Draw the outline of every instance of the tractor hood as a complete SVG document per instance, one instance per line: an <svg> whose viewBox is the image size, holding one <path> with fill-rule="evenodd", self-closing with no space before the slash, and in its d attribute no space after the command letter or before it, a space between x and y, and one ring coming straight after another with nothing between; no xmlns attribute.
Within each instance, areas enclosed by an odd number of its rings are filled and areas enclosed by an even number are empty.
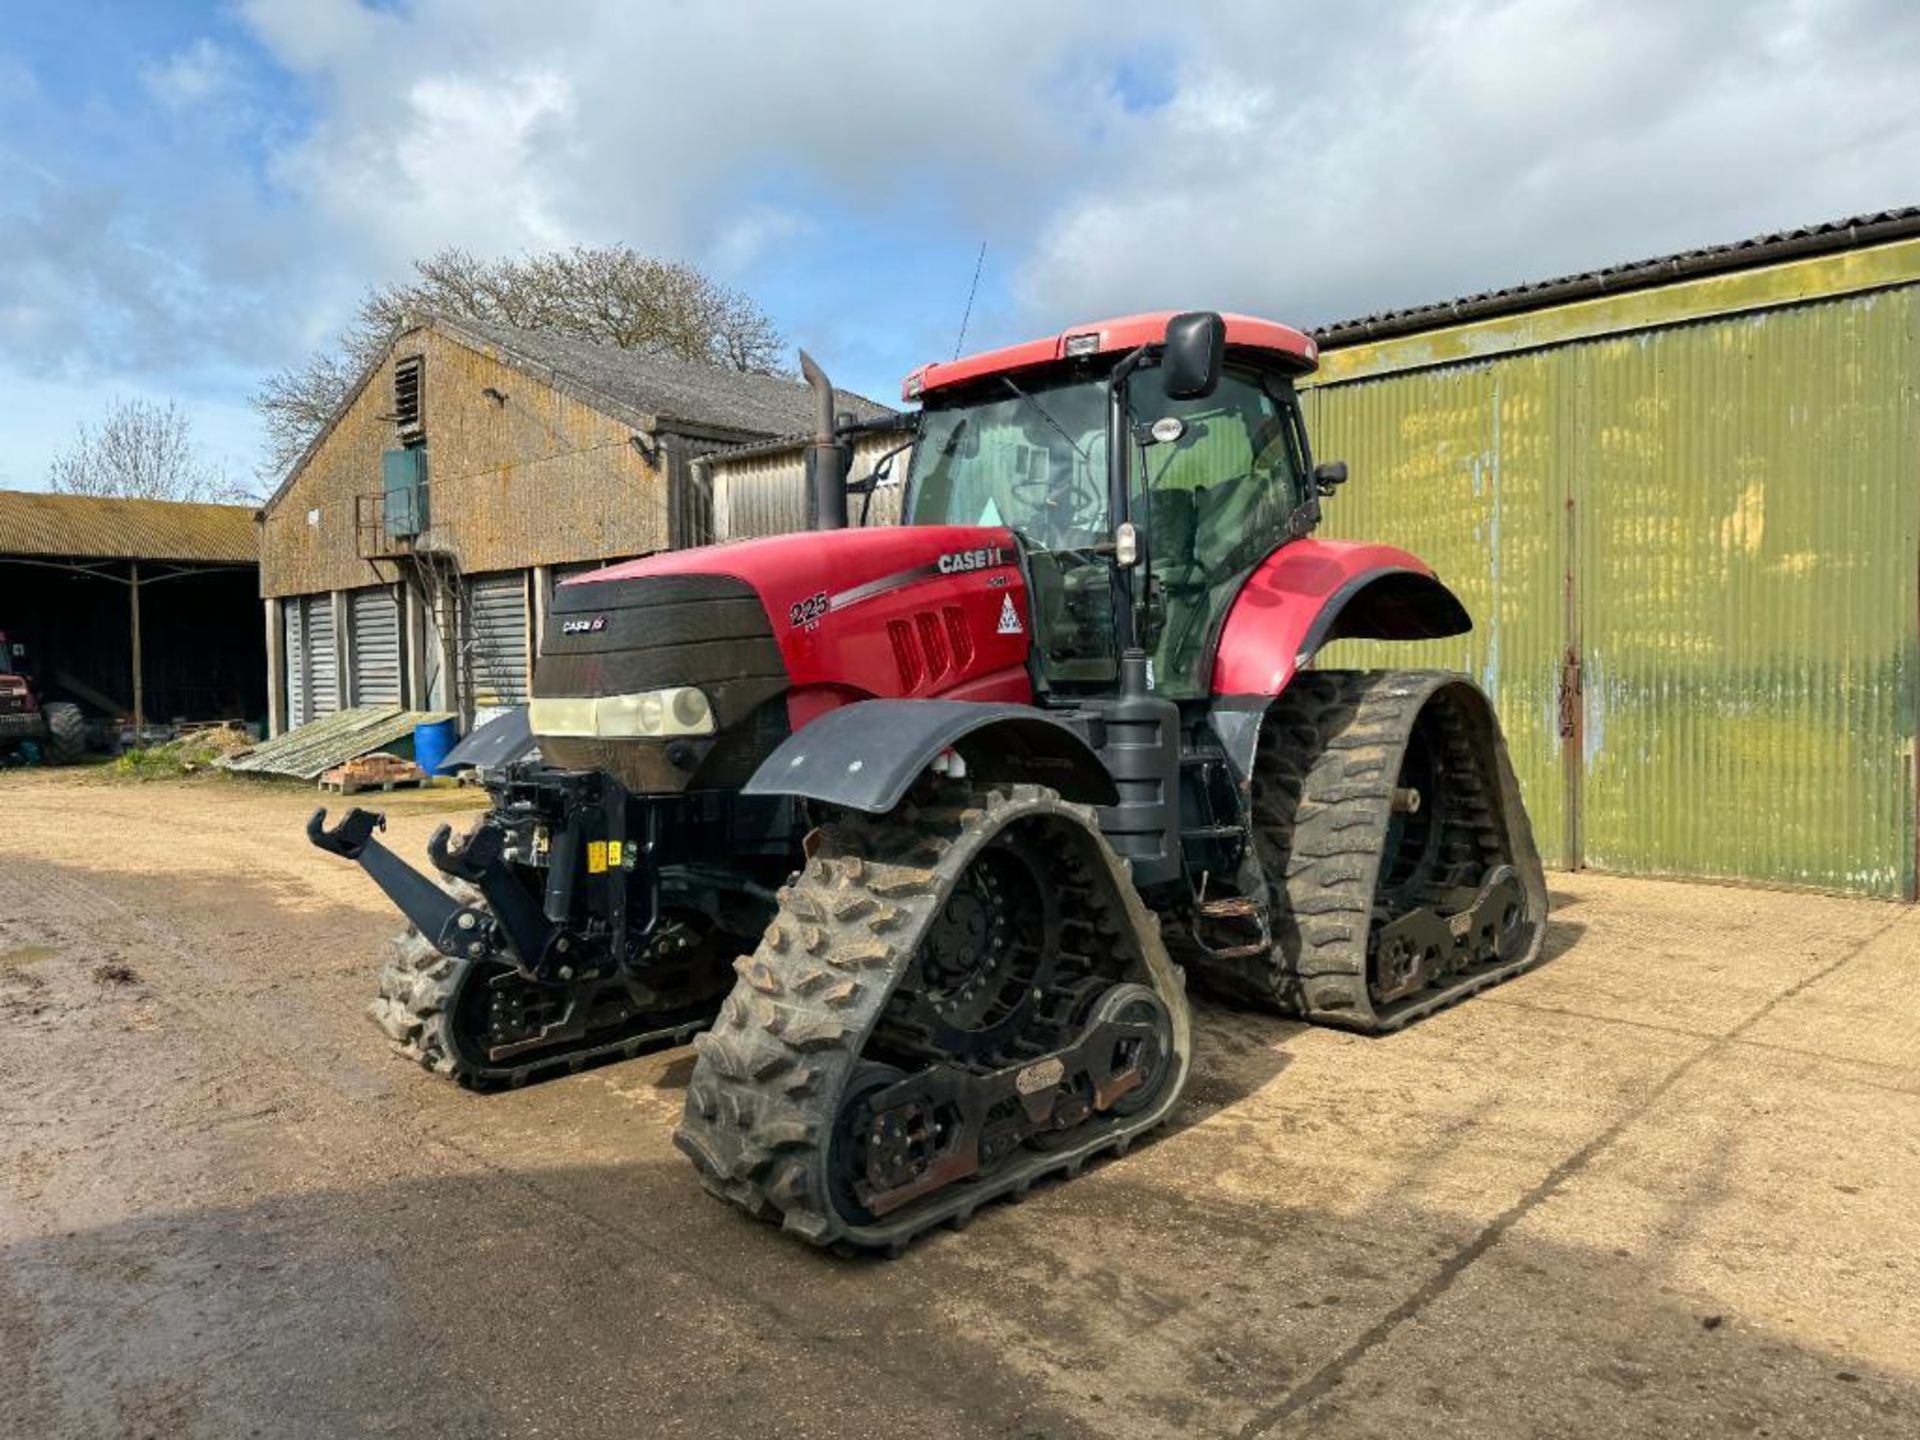
<svg viewBox="0 0 1920 1440"><path fill-rule="evenodd" d="M833 707L869 698L934 697L1028 701L1029 609L1014 536L1006 528L916 526L805 532L657 555L577 577L556 589L534 681L536 736L548 761L565 767L609 770L630 789L645 791L736 786L783 736ZM564 735L543 727L541 716L565 712L570 728L583 729L582 707L541 706L542 700L664 694L677 687L696 687L680 719L659 736Z"/></svg>

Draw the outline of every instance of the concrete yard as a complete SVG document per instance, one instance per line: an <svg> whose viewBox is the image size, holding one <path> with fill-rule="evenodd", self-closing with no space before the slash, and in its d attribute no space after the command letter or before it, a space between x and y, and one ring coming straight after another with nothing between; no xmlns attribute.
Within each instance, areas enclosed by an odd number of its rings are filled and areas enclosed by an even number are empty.
<svg viewBox="0 0 1920 1440"><path fill-rule="evenodd" d="M1198 1009L1196 1071L1174 1124L1132 1155L932 1238L895 1262L835 1260L707 1199L670 1139L693 1058L684 1049L497 1096L469 1095L396 1059L362 1012L393 912L354 868L309 849L300 830L312 792L221 781L119 785L87 773L0 773L0 1436L605 1436L1915 1436L1920 1412L1920 910L1883 903L1593 876L1556 876L1551 960L1538 972L1390 1039L1371 1041L1211 1006ZM392 842L414 857L455 795L391 795Z"/></svg>

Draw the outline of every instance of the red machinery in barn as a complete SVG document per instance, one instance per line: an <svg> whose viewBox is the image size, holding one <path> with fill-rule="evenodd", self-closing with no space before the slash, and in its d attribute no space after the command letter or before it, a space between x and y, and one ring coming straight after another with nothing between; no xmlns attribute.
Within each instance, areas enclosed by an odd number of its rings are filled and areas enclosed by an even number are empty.
<svg viewBox="0 0 1920 1440"><path fill-rule="evenodd" d="M85 753L86 730L83 712L72 703L42 700L35 689L25 645L9 641L6 632L0 630L0 755L26 753L35 759L54 764L72 763Z"/></svg>

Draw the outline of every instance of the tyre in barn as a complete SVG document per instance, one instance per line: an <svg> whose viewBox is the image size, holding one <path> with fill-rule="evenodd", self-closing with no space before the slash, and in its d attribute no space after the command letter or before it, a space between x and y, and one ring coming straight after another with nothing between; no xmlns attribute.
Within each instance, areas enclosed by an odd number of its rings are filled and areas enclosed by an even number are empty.
<svg viewBox="0 0 1920 1440"><path fill-rule="evenodd" d="M40 746L44 763L58 765L75 763L84 756L87 746L86 727L82 711L74 704L58 701L42 704L42 715L48 731Z"/></svg>

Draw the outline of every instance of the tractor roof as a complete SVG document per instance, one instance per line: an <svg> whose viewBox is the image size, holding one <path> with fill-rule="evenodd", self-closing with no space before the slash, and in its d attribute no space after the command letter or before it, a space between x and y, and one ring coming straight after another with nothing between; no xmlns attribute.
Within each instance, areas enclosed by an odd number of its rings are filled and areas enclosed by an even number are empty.
<svg viewBox="0 0 1920 1440"><path fill-rule="evenodd" d="M945 362L930 363L910 373L903 385L903 398L913 401L934 390L1070 358L1127 351L1163 340L1167 321L1180 311L1156 311L1081 324L1042 338ZM1228 346L1272 352L1284 358L1291 368L1309 372L1317 365L1318 351L1315 341L1296 329L1272 321L1231 313L1225 315Z"/></svg>

